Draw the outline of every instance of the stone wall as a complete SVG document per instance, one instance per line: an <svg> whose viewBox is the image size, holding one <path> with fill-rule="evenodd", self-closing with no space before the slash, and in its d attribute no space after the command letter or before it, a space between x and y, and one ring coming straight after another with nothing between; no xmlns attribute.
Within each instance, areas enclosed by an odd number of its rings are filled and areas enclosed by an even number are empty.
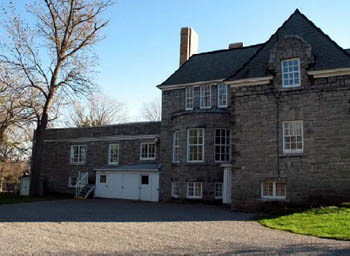
<svg viewBox="0 0 350 256"><path fill-rule="evenodd" d="M160 130L160 122L146 122L142 123L135 123L97 127L85 128L51 129L47 130L45 141L42 165L41 168L41 177L48 182L48 187L50 192L73 193L73 189L68 188L68 180L69 176L76 176L79 171L84 172L89 171L90 183L95 183L95 174L94 169L108 166L108 156L109 144L119 144L119 166L126 165L146 164L159 163L160 151L158 143L156 146L156 160L140 160L140 146L141 142L153 142L153 135L159 138ZM87 145L87 152L86 163L82 164L78 164L70 163L70 155L71 145Z"/></svg>
<svg viewBox="0 0 350 256"><path fill-rule="evenodd" d="M235 150L233 154L234 165L232 179L232 208L258 209L269 203L261 198L261 181L268 179L285 179L287 183L287 199L282 203L297 204L307 204L321 202L333 202L350 199L350 137L350 76L335 77L315 79L309 78L304 80L301 87L286 89L281 89L278 78L268 85L250 86L233 89L232 104L233 108L232 115ZM288 155L282 153L282 121L302 120L304 132L304 152L300 154Z"/></svg>
<svg viewBox="0 0 350 256"><path fill-rule="evenodd" d="M215 128L224 128L231 129L231 122L230 118L231 112L230 107L222 109L217 108L217 94L216 85L212 85L212 108L203 110L199 108L199 87L195 87L194 98L194 109L190 111L185 111L185 89L168 90L162 92L162 126L160 143L161 151L161 162L162 170L160 174L160 194L161 200L167 200L171 199L171 182L175 181L179 183L179 199L185 199L187 191L187 182L203 182L203 195L202 200L214 200L215 183L223 181L223 170L220 163L215 162L214 155L214 134ZM187 162L187 128L205 128L204 143L204 162L200 163L191 163ZM173 135L174 131L180 131L179 163L172 163L173 146Z"/></svg>

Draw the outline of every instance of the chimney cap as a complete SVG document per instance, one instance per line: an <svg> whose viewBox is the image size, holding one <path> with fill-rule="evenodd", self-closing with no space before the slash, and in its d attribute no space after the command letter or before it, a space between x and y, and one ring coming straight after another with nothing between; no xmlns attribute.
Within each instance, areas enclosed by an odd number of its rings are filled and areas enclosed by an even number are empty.
<svg viewBox="0 0 350 256"><path fill-rule="evenodd" d="M229 49L231 49L242 48L243 46L243 42L238 42L234 43L230 43L229 45Z"/></svg>

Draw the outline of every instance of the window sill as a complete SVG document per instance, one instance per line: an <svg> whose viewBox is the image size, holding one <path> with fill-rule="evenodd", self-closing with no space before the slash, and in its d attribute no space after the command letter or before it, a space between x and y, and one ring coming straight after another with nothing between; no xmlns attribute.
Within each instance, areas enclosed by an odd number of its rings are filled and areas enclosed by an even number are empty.
<svg viewBox="0 0 350 256"><path fill-rule="evenodd" d="M141 161L154 161L157 159L153 158L140 158Z"/></svg>
<svg viewBox="0 0 350 256"><path fill-rule="evenodd" d="M87 162L84 162L80 163L69 163L69 165L85 165L86 163Z"/></svg>
<svg viewBox="0 0 350 256"><path fill-rule="evenodd" d="M261 198L258 200L266 202L271 201L288 201L287 198L284 198L280 197L282 198L278 198L274 197L276 198L270 197L272 198L265 197L267 198Z"/></svg>
<svg viewBox="0 0 350 256"><path fill-rule="evenodd" d="M302 90L302 86L300 84L299 86L289 87L284 87L280 86L282 87L277 90L280 92L284 92L293 91Z"/></svg>
<svg viewBox="0 0 350 256"><path fill-rule="evenodd" d="M186 199L202 199L202 197L191 197L187 196Z"/></svg>
<svg viewBox="0 0 350 256"><path fill-rule="evenodd" d="M302 153L284 153L279 155L280 158L295 157L305 157L306 155L307 154L300 152Z"/></svg>

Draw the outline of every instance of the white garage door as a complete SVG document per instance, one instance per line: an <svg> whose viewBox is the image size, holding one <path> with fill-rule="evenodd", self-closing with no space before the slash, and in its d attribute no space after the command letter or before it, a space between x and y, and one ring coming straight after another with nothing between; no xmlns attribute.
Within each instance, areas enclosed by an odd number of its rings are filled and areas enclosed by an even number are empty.
<svg viewBox="0 0 350 256"><path fill-rule="evenodd" d="M159 197L159 173L119 173L97 172L96 175L96 184L95 197L110 198L114 198L134 200L153 201L158 201Z"/></svg>

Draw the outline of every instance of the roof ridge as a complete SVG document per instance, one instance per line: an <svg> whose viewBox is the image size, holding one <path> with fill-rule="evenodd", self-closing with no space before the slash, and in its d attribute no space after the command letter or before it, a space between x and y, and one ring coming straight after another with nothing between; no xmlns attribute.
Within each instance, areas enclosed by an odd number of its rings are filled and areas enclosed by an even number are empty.
<svg viewBox="0 0 350 256"><path fill-rule="evenodd" d="M208 54L212 54L222 52L238 50L246 49L260 46L264 44L265 43L258 43L260 44L256 44L242 47L229 49L221 49L212 51L197 53L198 54L193 54L191 57L195 55L195 56Z"/></svg>
<svg viewBox="0 0 350 256"><path fill-rule="evenodd" d="M289 16L289 18L288 19L284 21L280 27L279 26L275 33L273 33L267 41L263 43L262 47L250 58L243 64L242 65L236 72L224 80L226 81L235 76L249 64L264 48L267 44L280 30L295 14L301 14L301 13L298 8Z"/></svg>
<svg viewBox="0 0 350 256"><path fill-rule="evenodd" d="M307 16L302 13L297 9L300 15L308 22L317 30L329 41L335 46L343 52L346 56L350 58L350 53L348 53L345 49L340 46L332 39L331 39L329 35L322 31L322 29L315 25Z"/></svg>

